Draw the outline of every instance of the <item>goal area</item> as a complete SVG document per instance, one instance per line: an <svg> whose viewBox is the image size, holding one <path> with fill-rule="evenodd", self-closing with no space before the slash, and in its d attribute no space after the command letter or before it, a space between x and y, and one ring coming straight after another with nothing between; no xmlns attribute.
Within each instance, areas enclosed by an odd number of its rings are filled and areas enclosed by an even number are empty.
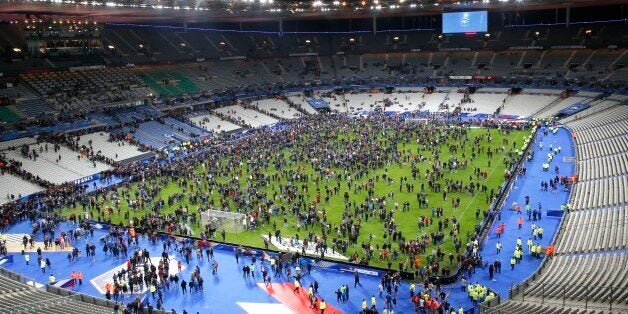
<svg viewBox="0 0 628 314"><path fill-rule="evenodd" d="M241 213L224 211L218 210L213 210L209 209L201 213L201 220L203 224L209 226L209 229L214 231L219 230L224 230L227 232L236 232L241 231L245 229L246 218L246 214Z"/></svg>

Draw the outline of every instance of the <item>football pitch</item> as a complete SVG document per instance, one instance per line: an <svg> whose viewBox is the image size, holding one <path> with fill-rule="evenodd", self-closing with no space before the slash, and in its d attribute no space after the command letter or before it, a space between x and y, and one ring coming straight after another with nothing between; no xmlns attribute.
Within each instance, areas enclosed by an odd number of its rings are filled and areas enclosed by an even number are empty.
<svg viewBox="0 0 628 314"><path fill-rule="evenodd" d="M331 128L308 131L296 137L291 144L223 157L219 160L199 160L190 165L189 172L174 176L158 176L145 181L121 185L115 191L94 196L94 206L87 209L92 219L124 225L143 219L149 214L161 216L189 228L195 237L205 230L198 218L199 209L216 208L245 213L257 211L260 218L254 229L226 230L226 242L262 248L265 244L262 235L274 234L278 228L284 240L297 237L301 239L325 235L327 246L331 248L333 242L347 241L345 256L356 262L368 259L369 265L397 269L411 270L410 256L418 257L422 266L434 260L437 252L443 252L439 268L454 269L457 264L456 256L462 252L491 202L491 191L497 192L504 181L506 168L530 131L502 131L495 128L468 128L464 130L447 126L407 128L400 130L385 126L372 126L367 122L359 130ZM400 239L407 243L412 240L426 244L423 250L406 253L400 249ZM62 209L62 215L83 217L86 207L82 204ZM340 166L334 162L333 152L347 156L369 153ZM340 228L347 225L347 220L359 230L356 238L349 240L350 230ZM439 230L442 234L442 241L433 241ZM382 148L374 158L367 157L377 151L377 146ZM222 240L220 227L214 239ZM457 237L460 247L456 252L454 242ZM427 204L419 205L419 198L427 200ZM459 230L454 230L454 221L458 222ZM430 222L421 227L419 221ZM262 218L267 211L268 221Z"/></svg>

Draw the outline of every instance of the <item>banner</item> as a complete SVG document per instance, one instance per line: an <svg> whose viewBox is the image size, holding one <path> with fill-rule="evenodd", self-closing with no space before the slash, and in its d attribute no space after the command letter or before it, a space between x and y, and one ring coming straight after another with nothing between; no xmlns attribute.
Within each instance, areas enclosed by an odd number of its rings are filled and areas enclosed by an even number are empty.
<svg viewBox="0 0 628 314"><path fill-rule="evenodd" d="M551 49L586 49L586 47L582 45L559 45L555 46L551 46Z"/></svg>
<svg viewBox="0 0 628 314"><path fill-rule="evenodd" d="M376 269L367 267L357 267L354 265L342 263L338 263L326 260L315 259L309 258L299 258L299 265L302 267L306 267L308 264L315 267L323 268L327 270L334 270L342 273L344 272L353 273L357 272L358 274L379 277L386 272Z"/></svg>
<svg viewBox="0 0 628 314"><path fill-rule="evenodd" d="M496 77L492 75L475 75L474 74L473 79L480 80L494 80Z"/></svg>
<svg viewBox="0 0 628 314"><path fill-rule="evenodd" d="M73 181L76 185L80 185L94 181L100 179L100 173L98 173L93 175L92 175L81 178Z"/></svg>
<svg viewBox="0 0 628 314"><path fill-rule="evenodd" d="M467 48L439 48L439 51L468 51L471 49Z"/></svg>
<svg viewBox="0 0 628 314"><path fill-rule="evenodd" d="M289 55L290 57L303 56L318 56L318 53L314 52L309 52L305 53L290 53Z"/></svg>
<svg viewBox="0 0 628 314"><path fill-rule="evenodd" d="M86 70L95 69L103 69L106 67L102 65L94 65L92 66L86 66L70 67L69 70L71 72Z"/></svg>

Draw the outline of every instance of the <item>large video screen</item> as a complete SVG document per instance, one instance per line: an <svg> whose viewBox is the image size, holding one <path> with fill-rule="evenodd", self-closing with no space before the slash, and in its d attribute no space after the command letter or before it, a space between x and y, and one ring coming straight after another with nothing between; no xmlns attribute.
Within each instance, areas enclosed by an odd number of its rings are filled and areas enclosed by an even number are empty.
<svg viewBox="0 0 628 314"><path fill-rule="evenodd" d="M471 12L442 13L442 25L443 33L447 34L452 33L487 32L487 11L475 11Z"/></svg>

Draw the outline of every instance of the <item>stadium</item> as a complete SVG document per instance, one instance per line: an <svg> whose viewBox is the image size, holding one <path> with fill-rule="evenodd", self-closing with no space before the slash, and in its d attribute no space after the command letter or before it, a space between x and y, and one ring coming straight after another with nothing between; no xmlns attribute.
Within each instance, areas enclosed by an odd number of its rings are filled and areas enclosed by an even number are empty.
<svg viewBox="0 0 628 314"><path fill-rule="evenodd" d="M483 0L479 1L418 0L308 1L266 0L192 0L30 1L0 1L0 313L358 313L362 314L427 313L628 313L628 14L626 1Z"/></svg>

